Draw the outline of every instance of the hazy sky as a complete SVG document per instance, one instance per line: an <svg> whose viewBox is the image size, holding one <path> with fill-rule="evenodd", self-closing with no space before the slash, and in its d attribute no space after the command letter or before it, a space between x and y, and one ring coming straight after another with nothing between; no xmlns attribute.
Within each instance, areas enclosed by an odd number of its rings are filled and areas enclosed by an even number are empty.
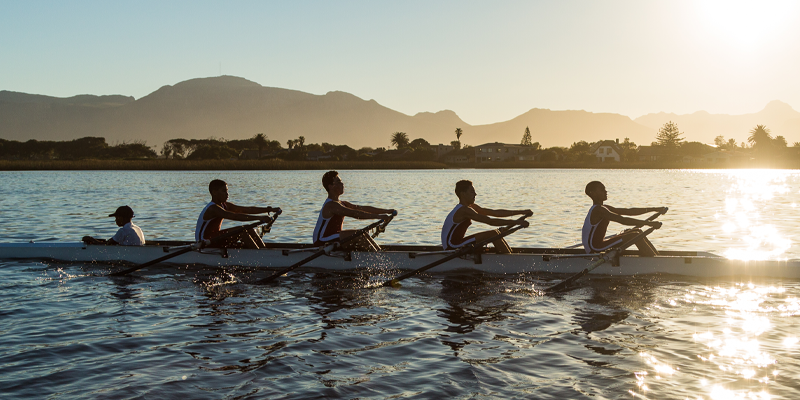
<svg viewBox="0 0 800 400"><path fill-rule="evenodd" d="M783 100L800 111L800 2L674 1L405 1L139 1L34 1L0 0L0 89L65 97L80 94L125 94L139 98L163 86L194 78L223 74L243 77L265 86L288 88L318 94L341 90L411 115L421 111L452 110L472 125L508 120L532 108L567 109L620 113L634 118L650 112L692 113L699 110L733 114L757 112L773 99Z"/></svg>

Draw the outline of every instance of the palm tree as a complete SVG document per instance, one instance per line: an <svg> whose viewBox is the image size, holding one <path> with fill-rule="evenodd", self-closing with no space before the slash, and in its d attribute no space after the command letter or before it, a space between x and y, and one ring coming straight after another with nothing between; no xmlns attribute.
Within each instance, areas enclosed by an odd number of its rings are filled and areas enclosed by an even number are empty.
<svg viewBox="0 0 800 400"><path fill-rule="evenodd" d="M459 144L459 149L461 146L460 137L462 136L463 132L464 131L460 128L457 128L455 131L456 136Z"/></svg>
<svg viewBox="0 0 800 400"><path fill-rule="evenodd" d="M287 139L287 146L290 151L291 151L294 146L295 142L293 139L289 139L288 141Z"/></svg>
<svg viewBox="0 0 800 400"><path fill-rule="evenodd" d="M304 146L305 138L304 136L299 136L297 140L296 138L296 146L300 147L301 148Z"/></svg>
<svg viewBox="0 0 800 400"><path fill-rule="evenodd" d="M252 139L255 145L257 146L259 154L259 158L263 157L262 156L262 151L268 144L268 140L265 134L261 133L257 133Z"/></svg>
<svg viewBox="0 0 800 400"><path fill-rule="evenodd" d="M403 132L396 132L391 135L391 144L395 146L398 149L405 147L409 144L409 139L407 134Z"/></svg>
<svg viewBox="0 0 800 400"><path fill-rule="evenodd" d="M764 125L758 125L750 131L750 136L748 137L748 141L754 149L759 149L769 147L773 139L770 134L770 130Z"/></svg>

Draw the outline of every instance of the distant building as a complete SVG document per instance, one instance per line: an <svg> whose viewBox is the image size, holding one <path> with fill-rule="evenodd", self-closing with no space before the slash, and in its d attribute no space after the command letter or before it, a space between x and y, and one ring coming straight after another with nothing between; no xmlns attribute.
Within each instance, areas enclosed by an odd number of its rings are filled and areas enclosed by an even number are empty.
<svg viewBox="0 0 800 400"><path fill-rule="evenodd" d="M589 152L595 155L599 162L604 162L609 161L620 162L623 156L623 152L619 145L619 140L604 140L596 143L591 146Z"/></svg>
<svg viewBox="0 0 800 400"><path fill-rule="evenodd" d="M329 160L332 158L331 154L320 151L311 151L307 153L306 158L308 161L312 161Z"/></svg>
<svg viewBox="0 0 800 400"><path fill-rule="evenodd" d="M496 162L509 161L517 161L519 152L530 149L526 146L514 144L508 144L495 142L493 143L488 143L473 147L475 160L476 163Z"/></svg>
<svg viewBox="0 0 800 400"><path fill-rule="evenodd" d="M449 163L473 163L475 160L474 156L474 152L472 148L466 148L464 149L454 150L444 155L444 162Z"/></svg>
<svg viewBox="0 0 800 400"><path fill-rule="evenodd" d="M433 151L435 154L437 159L442 157L444 155L454 150L454 147L451 145L437 144L439 145L430 145L428 148L429 151Z"/></svg>
<svg viewBox="0 0 800 400"><path fill-rule="evenodd" d="M239 159L249 160L252 159L260 159L259 150L246 149L242 150L239 154ZM264 152L262 151L262 153L266 153Z"/></svg>
<svg viewBox="0 0 800 400"><path fill-rule="evenodd" d="M637 153L638 161L644 161L648 162L655 161L659 160L668 156L667 150L660 146L639 146Z"/></svg>
<svg viewBox="0 0 800 400"><path fill-rule="evenodd" d="M540 149L536 150L526 149L519 152L517 158L520 161L533 161L537 162L546 161L558 161L561 157L556 151L547 149Z"/></svg>

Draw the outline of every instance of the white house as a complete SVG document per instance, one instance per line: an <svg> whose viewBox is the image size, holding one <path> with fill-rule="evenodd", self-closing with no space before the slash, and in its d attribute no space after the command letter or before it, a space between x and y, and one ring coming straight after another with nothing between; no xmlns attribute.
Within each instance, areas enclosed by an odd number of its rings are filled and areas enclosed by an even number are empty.
<svg viewBox="0 0 800 400"><path fill-rule="evenodd" d="M615 141L611 140L606 140L600 141L592 145L590 149L590 153L594 154L600 162L612 161L616 162L620 162L623 156L623 152L619 145L619 139Z"/></svg>

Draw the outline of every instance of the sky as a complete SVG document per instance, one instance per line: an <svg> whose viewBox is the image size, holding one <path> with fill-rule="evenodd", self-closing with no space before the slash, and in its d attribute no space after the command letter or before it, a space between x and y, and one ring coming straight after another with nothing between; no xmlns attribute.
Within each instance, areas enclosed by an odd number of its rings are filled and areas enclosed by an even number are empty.
<svg viewBox="0 0 800 400"><path fill-rule="evenodd" d="M68 97L79 94L146 96L160 87L195 78L223 75L239 76L266 86L292 89L317 94L341 90L407 114L453 110L469 125L485 124L509 120L533 108L619 113L633 118L653 112L745 114L760 111L769 101L780 100L800 109L800 1L466 1L311 1L32 1L0 0L0 90Z"/></svg>

